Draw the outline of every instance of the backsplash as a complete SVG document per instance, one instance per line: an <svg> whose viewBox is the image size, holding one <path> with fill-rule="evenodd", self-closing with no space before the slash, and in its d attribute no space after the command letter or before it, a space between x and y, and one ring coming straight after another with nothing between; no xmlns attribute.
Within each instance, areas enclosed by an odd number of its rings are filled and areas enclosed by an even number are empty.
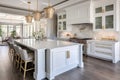
<svg viewBox="0 0 120 80"><path fill-rule="evenodd" d="M73 25L69 26L72 27L72 31L68 32L70 31L65 32L61 32L61 38L68 38L72 37L83 38L93 38L94 37L93 33L94 35L93 28L92 24L88 24L87 22L87 24Z"/></svg>
<svg viewBox="0 0 120 80"><path fill-rule="evenodd" d="M61 34L61 38L66 38L67 39L71 37L84 38L92 38L98 40L115 40L120 41L119 36L119 32L115 31L99 30L101 31L93 31L93 25L88 23L87 24L73 25L72 26L72 31L69 31L61 32L60 36Z"/></svg>
<svg viewBox="0 0 120 80"><path fill-rule="evenodd" d="M101 40L114 40L119 41L120 40L119 37L119 32L113 31L106 31L102 30L104 31L98 31L100 32L96 31L98 32L94 32L94 39Z"/></svg>
<svg viewBox="0 0 120 80"><path fill-rule="evenodd" d="M93 37L94 32L93 34L93 28L92 24L83 24L79 25L73 25L72 29L72 33L76 36L74 37L83 38L93 38L94 36Z"/></svg>

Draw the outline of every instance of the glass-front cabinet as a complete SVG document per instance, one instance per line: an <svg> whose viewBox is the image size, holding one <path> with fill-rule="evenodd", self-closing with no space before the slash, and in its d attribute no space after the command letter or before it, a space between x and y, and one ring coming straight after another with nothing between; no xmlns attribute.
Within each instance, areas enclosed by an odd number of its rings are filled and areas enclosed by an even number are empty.
<svg viewBox="0 0 120 80"><path fill-rule="evenodd" d="M57 13L57 37L60 38L62 32L67 31L66 18L66 12L64 11Z"/></svg>
<svg viewBox="0 0 120 80"><path fill-rule="evenodd" d="M105 10L106 12L109 11L113 11L114 9L114 5L113 4L105 6Z"/></svg>
<svg viewBox="0 0 120 80"><path fill-rule="evenodd" d="M95 1L98 3L95 3L94 10L94 30L114 30L118 31L119 30L118 25L119 27L118 23L119 25L119 17L120 15L118 11L119 11L119 8L116 7L118 6L116 2L118 0L106 0L105 2L101 1Z"/></svg>
<svg viewBox="0 0 120 80"><path fill-rule="evenodd" d="M106 29L113 29L114 27L114 16L112 15L109 15L105 16L105 23Z"/></svg>
<svg viewBox="0 0 120 80"><path fill-rule="evenodd" d="M66 13L64 12L62 13L60 13L56 16L58 16L57 19L58 17L57 21L59 22L57 22L58 24L57 23L58 27L58 31L63 31L67 29L66 26Z"/></svg>
<svg viewBox="0 0 120 80"><path fill-rule="evenodd" d="M102 11L102 7L97 7L99 8L95 8L95 13L102 13L103 9Z"/></svg>
<svg viewBox="0 0 120 80"><path fill-rule="evenodd" d="M95 28L98 29L102 29L102 17L96 17L95 20Z"/></svg>

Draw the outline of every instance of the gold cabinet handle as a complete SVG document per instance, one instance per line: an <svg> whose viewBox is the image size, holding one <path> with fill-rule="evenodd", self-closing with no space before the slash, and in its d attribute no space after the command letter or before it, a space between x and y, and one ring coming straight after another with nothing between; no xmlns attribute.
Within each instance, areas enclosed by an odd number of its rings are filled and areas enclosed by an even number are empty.
<svg viewBox="0 0 120 80"><path fill-rule="evenodd" d="M70 51L67 51L66 54L66 58L69 59L70 57Z"/></svg>

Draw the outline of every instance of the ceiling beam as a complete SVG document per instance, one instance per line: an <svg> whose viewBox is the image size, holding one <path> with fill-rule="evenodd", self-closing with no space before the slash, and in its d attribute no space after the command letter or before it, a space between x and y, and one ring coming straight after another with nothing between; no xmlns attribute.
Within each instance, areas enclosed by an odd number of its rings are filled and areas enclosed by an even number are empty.
<svg viewBox="0 0 120 80"><path fill-rule="evenodd" d="M0 7L13 9L25 11L30 11L27 9L26 9L15 7L6 5L0 4ZM29 12L34 12L34 10L29 10L31 11Z"/></svg>

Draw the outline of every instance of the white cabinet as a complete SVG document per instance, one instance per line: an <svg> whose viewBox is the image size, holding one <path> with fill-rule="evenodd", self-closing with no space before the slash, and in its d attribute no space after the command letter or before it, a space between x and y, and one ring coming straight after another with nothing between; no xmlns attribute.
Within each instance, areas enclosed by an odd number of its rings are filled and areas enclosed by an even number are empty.
<svg viewBox="0 0 120 80"><path fill-rule="evenodd" d="M120 46L119 45L120 43L119 42L111 41L101 41L97 40L99 41L95 40L88 40L87 43L88 47L87 45L87 54L91 56L104 59L111 60L112 60L113 63L117 63L120 59L120 53L119 48Z"/></svg>
<svg viewBox="0 0 120 80"><path fill-rule="evenodd" d="M67 30L66 25L66 12L64 11L57 14L57 29L58 31L62 31Z"/></svg>
<svg viewBox="0 0 120 80"><path fill-rule="evenodd" d="M76 66L83 67L83 63L82 59L83 61L82 54L82 50L81 52L82 48L83 45L74 45L72 46L62 47L49 50L47 50L47 71L46 69L47 74L47 78L52 79L54 79L54 77L73 68L78 67Z"/></svg>
<svg viewBox="0 0 120 80"><path fill-rule="evenodd" d="M57 13L57 38L61 38L61 33L67 31L69 31L69 29L66 22L66 12L64 11L60 11L62 12Z"/></svg>
<svg viewBox="0 0 120 80"><path fill-rule="evenodd" d="M93 55L94 51L94 42L88 41L87 44L87 54L91 55L91 52Z"/></svg>
<svg viewBox="0 0 120 80"><path fill-rule="evenodd" d="M74 24L87 23L92 23L93 21L92 17L93 19L93 12L92 14L93 8L93 6L91 1L87 1L87 2L80 3L76 5L74 5L70 7L66 8L67 20L67 24Z"/></svg>
<svg viewBox="0 0 120 80"><path fill-rule="evenodd" d="M119 10L120 2L119 0L98 0L100 1L95 1L94 4L94 30L112 30L119 31L119 12L120 14Z"/></svg>

